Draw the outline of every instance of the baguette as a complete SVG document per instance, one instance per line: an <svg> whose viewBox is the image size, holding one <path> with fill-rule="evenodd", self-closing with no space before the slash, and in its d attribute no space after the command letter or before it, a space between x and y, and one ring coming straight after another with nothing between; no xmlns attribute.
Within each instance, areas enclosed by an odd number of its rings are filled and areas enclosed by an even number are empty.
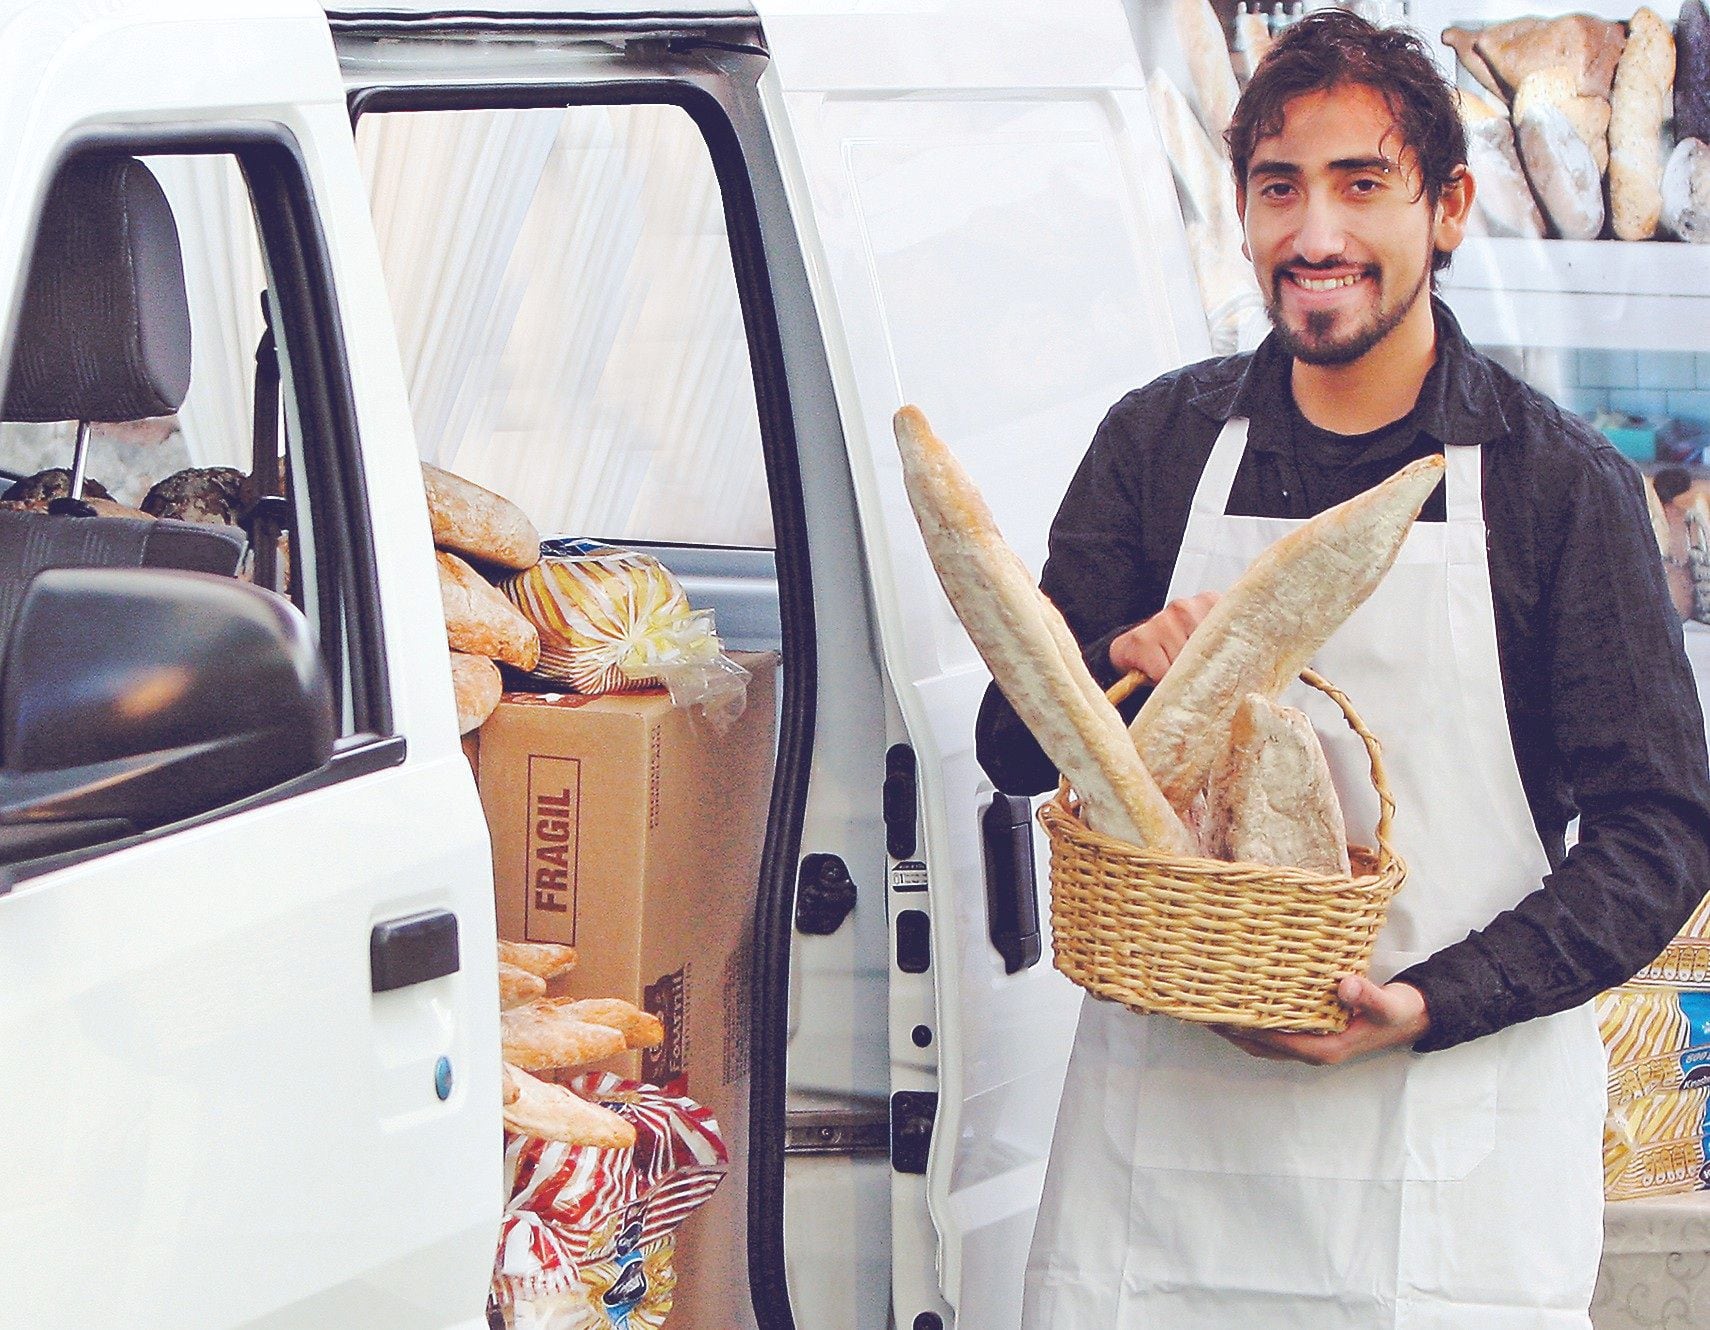
<svg viewBox="0 0 1710 1330"><path fill-rule="evenodd" d="M1662 148L1663 126L1668 117L1675 66L1675 42L1668 24L1649 8L1640 7L1631 18L1627 43L1615 74L1609 130L1609 185L1613 233L1621 240L1645 240L1655 236L1661 219L1661 182L1664 165Z"/></svg>
<svg viewBox="0 0 1710 1330"><path fill-rule="evenodd" d="M498 966L499 988L501 1008L506 1009L534 1001L545 995L545 980L516 966L500 961Z"/></svg>
<svg viewBox="0 0 1710 1330"><path fill-rule="evenodd" d="M1372 592L1390 568L1419 509L1441 480L1445 464L1440 455L1413 462L1377 486L1307 521L1264 551L1203 619L1130 727L1143 763L1173 807L1185 811L1204 785L1215 759L1226 748L1236 707L1248 692L1275 698L1301 671L1317 651Z"/></svg>
<svg viewBox="0 0 1710 1330"><path fill-rule="evenodd" d="M896 413L894 424L908 495L930 556L948 598L1003 693L1049 757L1079 793L1091 828L1134 844L1187 855L1194 851L1193 840L1140 762L1116 712L1099 691L1056 608L1040 595L1025 567L1003 541L990 512L968 476L916 407L906 406Z"/></svg>
<svg viewBox="0 0 1710 1330"><path fill-rule="evenodd" d="M1239 90L1223 26L1208 0L1174 0L1172 17L1177 38L1183 52L1203 126L1214 137L1220 137L1229 126Z"/></svg>
<svg viewBox="0 0 1710 1330"><path fill-rule="evenodd" d="M503 662L525 671L533 670L539 662L540 642L538 629L513 606L509 600L464 560L444 551L436 551L444 616L450 649Z"/></svg>
<svg viewBox="0 0 1710 1330"><path fill-rule="evenodd" d="M564 1009L563 1003L550 999L540 999L500 1011L502 1051L505 1060L527 1070L581 1067L627 1051L623 1033L607 1026L580 1020Z"/></svg>
<svg viewBox="0 0 1710 1330"><path fill-rule="evenodd" d="M497 944L499 962L510 964L546 980L574 969L578 958L574 948L558 944L544 943L516 942L500 939Z"/></svg>
<svg viewBox="0 0 1710 1330"><path fill-rule="evenodd" d="M616 1149L632 1148L636 1141L635 1125L603 1106L587 1101L561 1085L543 1081L506 1062L502 1069L502 1113L505 1126L515 1133L574 1146Z"/></svg>
<svg viewBox="0 0 1710 1330"><path fill-rule="evenodd" d="M625 1000L613 998L598 998L565 1001L562 1008L577 1019L616 1030L622 1035L629 1050L655 1048L664 1041L664 1024L658 1017L639 1008Z"/></svg>
<svg viewBox="0 0 1710 1330"><path fill-rule="evenodd" d="M1208 781L1204 847L1210 856L1231 861L1291 867L1329 875L1347 875L1350 869L1345 822L1325 754L1305 713L1259 694L1247 694L1236 709L1232 723L1230 746L1215 764Z"/></svg>
<svg viewBox="0 0 1710 1330"><path fill-rule="evenodd" d="M470 557L521 571L533 566L539 559L539 534L530 519L515 504L495 493L429 463L420 464L435 545Z"/></svg>

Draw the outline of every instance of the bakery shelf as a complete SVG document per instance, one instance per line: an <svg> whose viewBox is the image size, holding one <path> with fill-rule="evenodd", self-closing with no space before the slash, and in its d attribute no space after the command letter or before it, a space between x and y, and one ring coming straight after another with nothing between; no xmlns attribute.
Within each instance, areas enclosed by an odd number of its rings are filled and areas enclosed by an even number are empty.
<svg viewBox="0 0 1710 1330"><path fill-rule="evenodd" d="M1471 339L1479 345L1710 351L1710 247L1669 242L1574 241L1473 237L1462 245L1440 285Z"/></svg>

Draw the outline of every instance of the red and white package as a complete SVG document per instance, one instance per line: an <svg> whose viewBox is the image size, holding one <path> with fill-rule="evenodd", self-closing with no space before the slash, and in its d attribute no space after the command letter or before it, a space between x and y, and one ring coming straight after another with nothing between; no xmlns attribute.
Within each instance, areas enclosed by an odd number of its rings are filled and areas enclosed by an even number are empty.
<svg viewBox="0 0 1710 1330"><path fill-rule="evenodd" d="M514 1330L654 1330L670 1309L675 1282L672 1236L685 1217L709 1198L728 1169L729 1155L712 1112L689 1100L607 1073L587 1073L568 1082L573 1091L625 1117L636 1127L636 1146L623 1150L567 1145L506 1132L506 1165L510 1196L502 1223L493 1284L493 1298Z"/></svg>

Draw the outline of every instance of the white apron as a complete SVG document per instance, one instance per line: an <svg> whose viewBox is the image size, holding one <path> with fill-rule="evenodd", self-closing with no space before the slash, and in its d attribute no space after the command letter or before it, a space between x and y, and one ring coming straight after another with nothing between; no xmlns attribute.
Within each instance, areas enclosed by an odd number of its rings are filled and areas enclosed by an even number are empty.
<svg viewBox="0 0 1710 1330"><path fill-rule="evenodd" d="M1083 1004L1026 1279L1025 1330L1585 1330L1601 1244L1605 1056L1589 1004L1433 1054L1397 1050L1332 1069L1256 1059L1202 1028L1089 999ZM1535 889L1548 868L1513 757L1500 679L1483 518L1479 447L1447 448L1446 523L1416 523L1388 577L1315 658L1314 667L1344 691L1381 742L1397 808L1392 839L1411 869L1378 939L1372 975L1379 982L1483 926ZM1229 587L1257 555L1298 522L1226 515L1227 499L1245 450L1246 421L1232 419L1217 440L1194 499L1168 599ZM1309 713L1324 744L1353 837L1370 841L1378 810L1365 749L1327 699L1298 683L1284 698Z"/></svg>

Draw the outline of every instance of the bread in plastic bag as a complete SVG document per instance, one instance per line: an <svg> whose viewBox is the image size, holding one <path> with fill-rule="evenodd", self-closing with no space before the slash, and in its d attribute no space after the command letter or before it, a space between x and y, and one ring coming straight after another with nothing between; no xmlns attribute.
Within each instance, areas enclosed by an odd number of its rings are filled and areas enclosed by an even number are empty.
<svg viewBox="0 0 1710 1330"><path fill-rule="evenodd" d="M560 683L579 693L594 695L667 687L676 707L700 707L713 723L726 726L739 718L746 704L747 671L723 653L711 610L693 610L679 580L653 557L587 540L544 541L539 564L502 582L501 589L541 633L540 661L531 676Z"/></svg>
<svg viewBox="0 0 1710 1330"><path fill-rule="evenodd" d="M673 1261L676 1230L686 1217L710 1197L729 1167L729 1152L712 1112L691 1100L608 1073L590 1071L569 1080L571 1090L633 1123L638 1144L626 1150L576 1146L506 1132L506 1170L510 1196L502 1219L492 1287L492 1303L512 1330L654 1330L671 1310L676 1282Z"/></svg>

